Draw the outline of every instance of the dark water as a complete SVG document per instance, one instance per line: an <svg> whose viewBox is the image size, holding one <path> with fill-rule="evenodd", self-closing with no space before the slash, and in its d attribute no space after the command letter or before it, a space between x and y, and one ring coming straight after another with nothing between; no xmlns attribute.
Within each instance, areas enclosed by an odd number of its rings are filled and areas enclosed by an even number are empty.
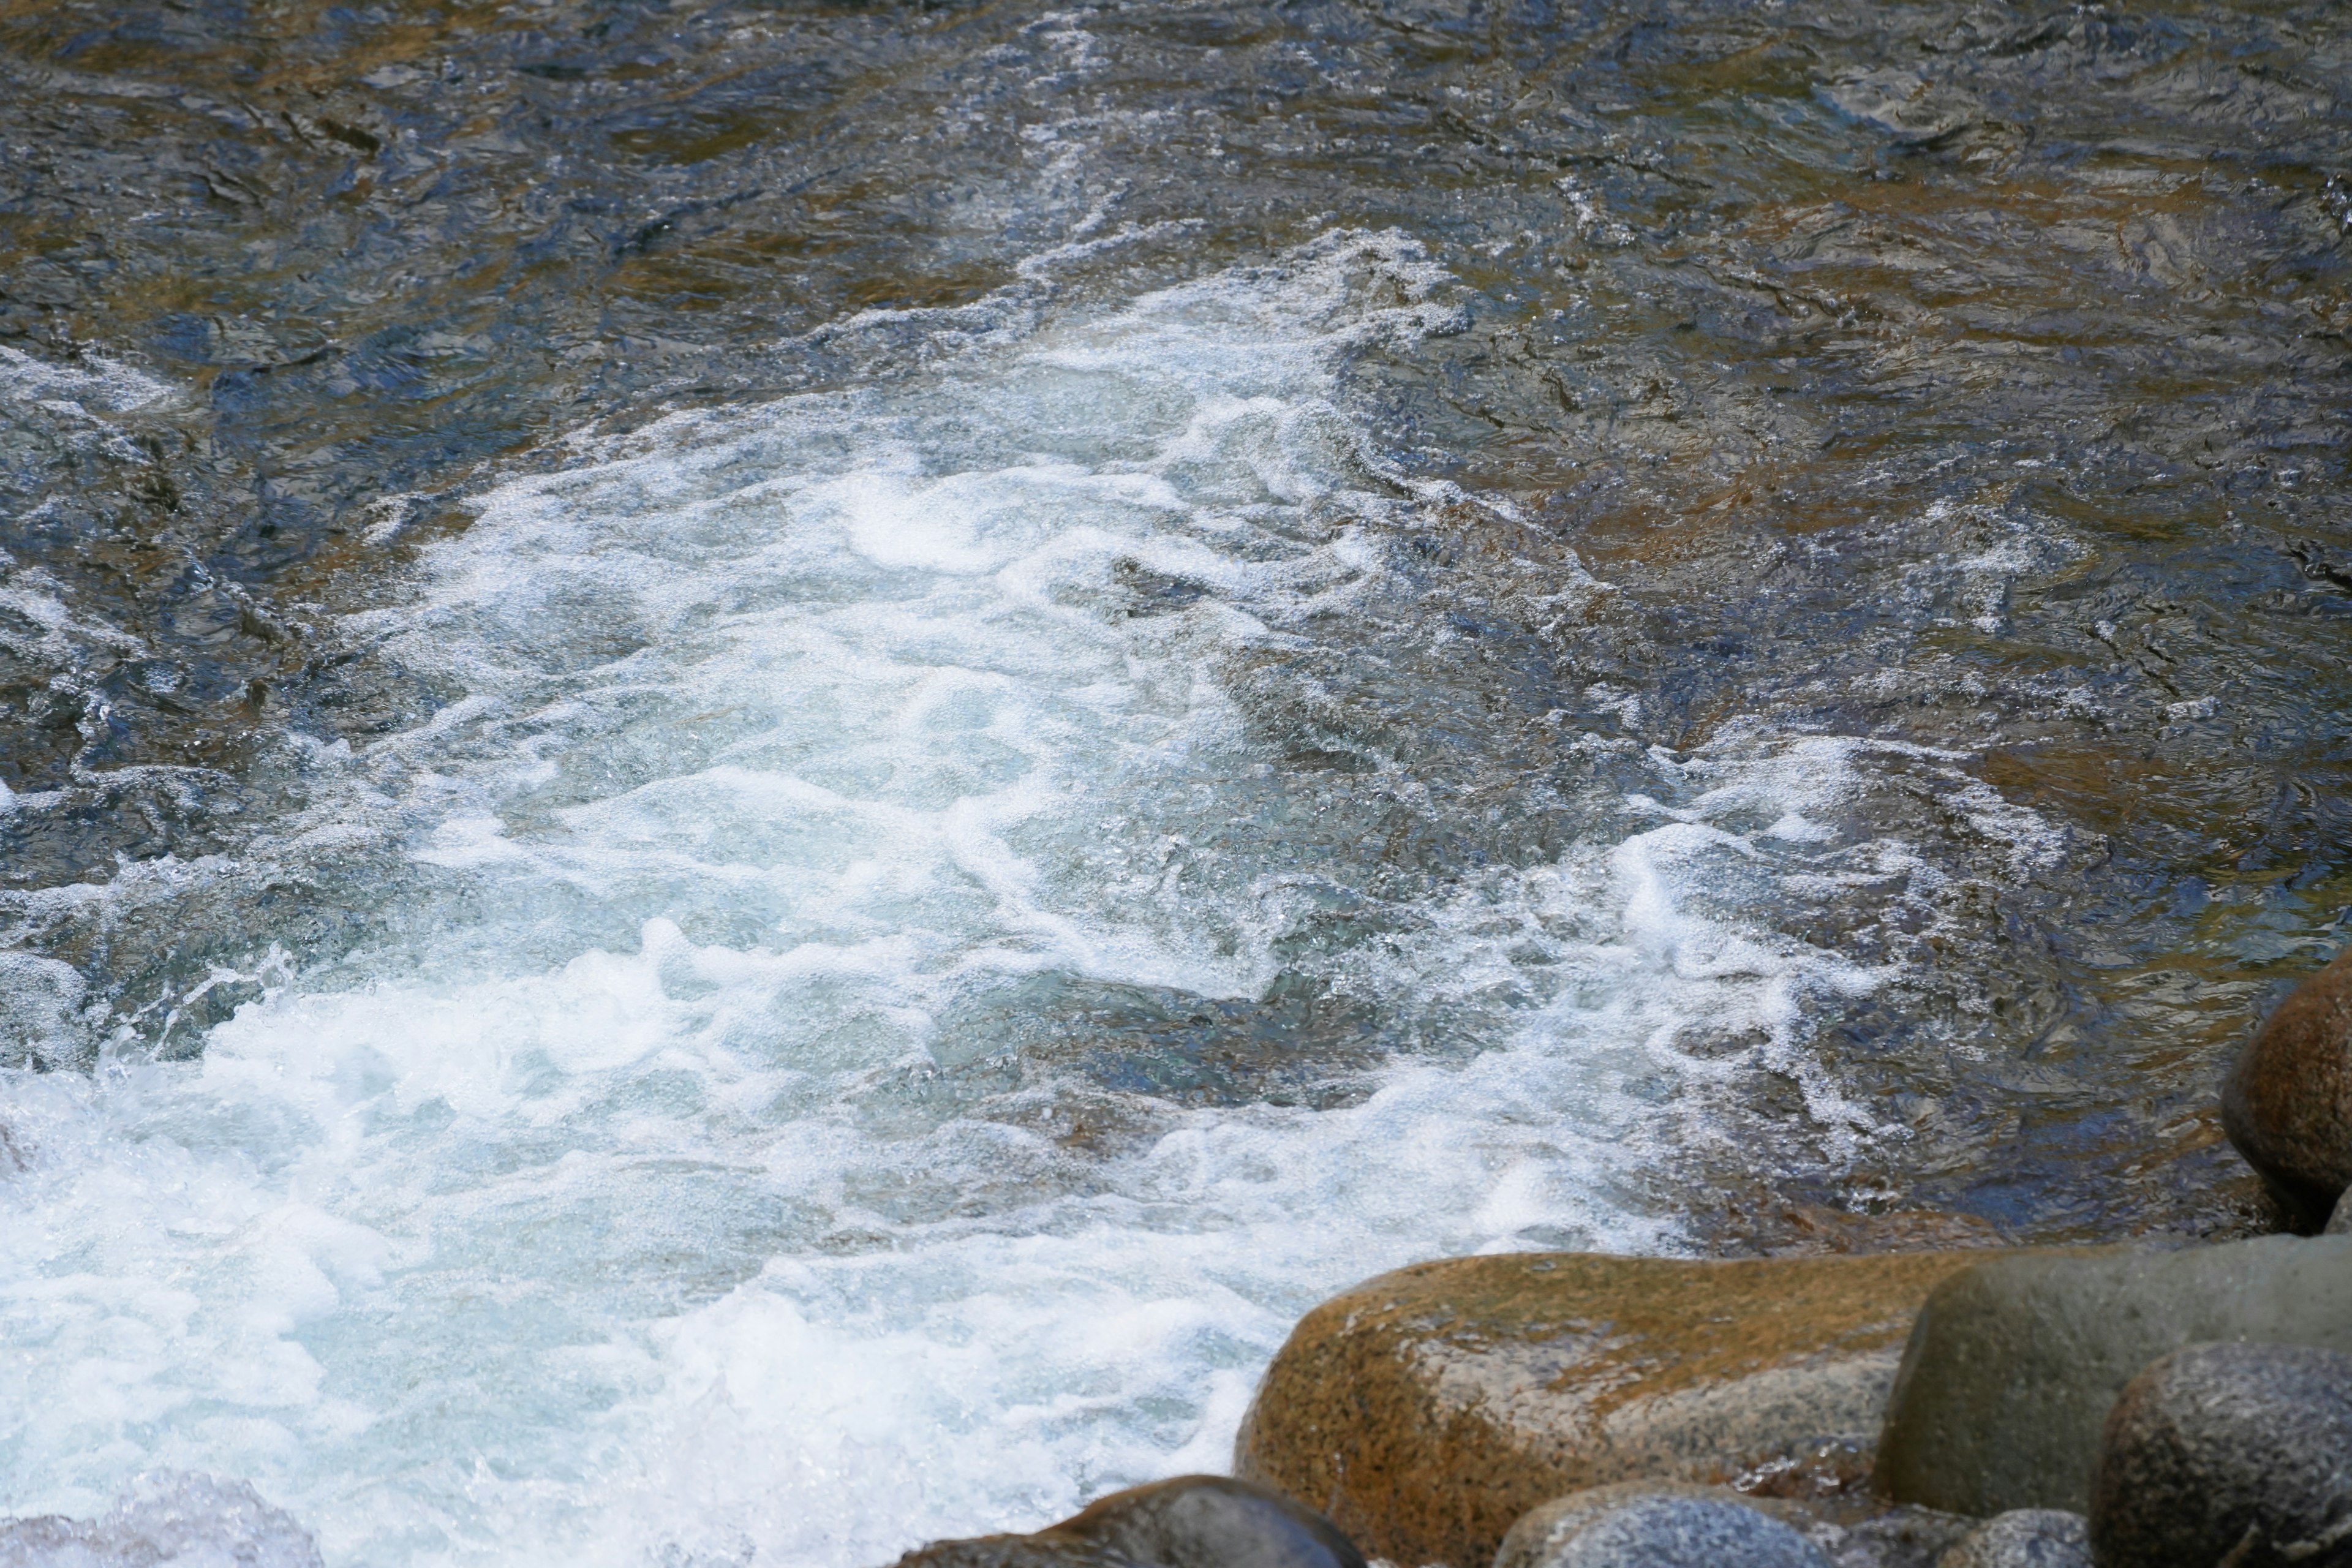
<svg viewBox="0 0 2352 1568"><path fill-rule="evenodd" d="M1393 232L1449 274L1442 330L1362 341L1344 383L1415 522L1385 537L1411 605L1224 658L1220 679L1275 763L1250 813L1347 871L1348 899L1278 935L1273 980L1241 997L1050 974L960 1019L1002 1047L923 1092L985 1117L1039 1091L1078 1159L1118 1160L1183 1107L1357 1104L1379 1063L1475 1060L1494 1009L1423 1013L1348 976L1496 869L1541 868L1646 811L1688 809L1734 761L1835 742L1865 775L1834 799L1832 849L1757 901L1719 888L1771 940L1886 971L1874 990L1807 995L1796 1033L1699 1020L1667 1043L1706 1069L1672 1091L1684 1131L1627 1175L1624 1200L1710 1248L1837 1244L1871 1215L1910 1215L1914 1236L2219 1236L2276 1223L2219 1135L2212 1089L2252 1020L2335 948L2347 897L2352 402L2352 17L2339 5L1343 5L301 6L21 5L0 6L0 487L1 942L72 967L85 991L19 989L6 1048L23 1075L202 1054L205 1031L278 982L385 946L384 886L465 927L472 906L372 841L327 871L278 846L320 797L302 745L375 746L446 711L463 689L385 640L421 552L464 535L487 491L669 413L912 386L972 343L1295 256L1333 231ZM1130 563L1133 615L1199 601L1202 584ZM635 941L580 915L542 957ZM94 389L114 365L173 389L149 401ZM1882 1128L1857 1143L1841 1104Z"/></svg>

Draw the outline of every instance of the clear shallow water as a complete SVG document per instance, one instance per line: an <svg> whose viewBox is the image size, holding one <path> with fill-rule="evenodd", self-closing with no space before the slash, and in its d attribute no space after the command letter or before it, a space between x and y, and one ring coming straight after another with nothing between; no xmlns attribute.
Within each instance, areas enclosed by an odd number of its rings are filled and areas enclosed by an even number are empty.
<svg viewBox="0 0 2352 1568"><path fill-rule="evenodd" d="M73 1515L43 1536L111 1561L241 1542L296 1563L543 1561L877 1563L928 1536L1038 1524L1121 1482L1219 1465L1257 1368L1306 1305L1393 1262L1493 1247L1731 1250L1987 1233L2053 1239L2260 1223L2211 1127L2210 1083L2249 1017L2333 943L2342 897L2343 496L2341 20L2331 12L1445 8L800 10L179 11L162 20L1 4L0 333L0 1512Z"/></svg>

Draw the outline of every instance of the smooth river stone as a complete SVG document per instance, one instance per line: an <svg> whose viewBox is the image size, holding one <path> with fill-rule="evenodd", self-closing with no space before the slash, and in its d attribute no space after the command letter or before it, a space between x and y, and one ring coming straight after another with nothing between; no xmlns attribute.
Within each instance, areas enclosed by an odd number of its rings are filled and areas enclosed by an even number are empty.
<svg viewBox="0 0 2352 1568"><path fill-rule="evenodd" d="M2232 1143L2305 1226L2316 1226L2352 1184L2352 949L2348 949L2294 991L2265 1021L2236 1061L2223 1086L2221 1103L2224 1128Z"/></svg>
<svg viewBox="0 0 2352 1568"><path fill-rule="evenodd" d="M2052 1508L2086 1513L2104 1422L2126 1384L2157 1357L2200 1341L2252 1340L2352 1350L2352 1237L2270 1237L2171 1252L2109 1248L2024 1252L1979 1259L1935 1288L1906 1347L1877 1451L1876 1485L1897 1501L1982 1517L2015 1509Z"/></svg>
<svg viewBox="0 0 2352 1568"><path fill-rule="evenodd" d="M2085 1516L2066 1510L2033 1509L2006 1511L1981 1524L1941 1558L1937 1568L2092 1568L2093 1563Z"/></svg>
<svg viewBox="0 0 2352 1568"><path fill-rule="evenodd" d="M2223 1343L2191 1346L2158 1360L2128 1384L2107 1418L2095 1475L2088 1528L2099 1568L2202 1568L2227 1561L2234 1568L2338 1568L2352 1562L2352 1355L2303 1344Z"/></svg>
<svg viewBox="0 0 2352 1568"><path fill-rule="evenodd" d="M939 1542L902 1556L897 1568L1366 1568L1362 1555L1328 1520L1292 1500L1245 1482L1220 1477L1189 1476L1115 1492L1100 1499L1072 1518L1033 1533L999 1535Z"/></svg>
<svg viewBox="0 0 2352 1568"><path fill-rule="evenodd" d="M1495 1556L1492 1568L1543 1568L1570 1537L1592 1521L1633 1501L1656 1499L1682 1499L1749 1508L1786 1524L1800 1525L1807 1521L1803 1510L1785 1502L1750 1498L1725 1487L1672 1481L1637 1480L1612 1484L1572 1493L1539 1505L1514 1521Z"/></svg>
<svg viewBox="0 0 2352 1568"><path fill-rule="evenodd" d="M1497 1555L1495 1568L1833 1568L1819 1547L1789 1524L1748 1505L1727 1489L1670 1489L1635 1486L1625 1494L1602 1500L1584 1493L1535 1511L1540 1527L1516 1526Z"/></svg>
<svg viewBox="0 0 2352 1568"><path fill-rule="evenodd" d="M1570 1492L1637 1478L1717 1483L1771 1468L1784 1484L1801 1484L1811 1472L1850 1483L1864 1469L1910 1321L1933 1286L1983 1254L1962 1252L1708 1262L1567 1254L1513 1254L1422 1264L1382 1276L1318 1307L1301 1321L1266 1373L1237 1438L1235 1472L1323 1510L1370 1554L1404 1564L1488 1568L1507 1530L1530 1509Z"/></svg>

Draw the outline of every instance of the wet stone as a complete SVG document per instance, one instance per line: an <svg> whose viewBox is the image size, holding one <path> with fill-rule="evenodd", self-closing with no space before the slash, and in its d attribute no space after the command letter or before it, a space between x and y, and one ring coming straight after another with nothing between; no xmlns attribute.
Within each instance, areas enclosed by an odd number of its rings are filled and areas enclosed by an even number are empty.
<svg viewBox="0 0 2352 1568"><path fill-rule="evenodd" d="M2035 1507L2086 1510L2104 1423L2126 1384L2154 1359L2197 1342L2231 1338L2352 1350L2352 1237L2271 1237L2163 1253L2111 1248L2025 1252L1990 1258L1941 1283L1929 1297L1906 1350L1877 1449L1874 1483L1894 1500L1975 1516Z"/></svg>
<svg viewBox="0 0 2352 1568"><path fill-rule="evenodd" d="M2352 1183L2352 949L2303 983L2268 1018L2237 1060L2224 1086L2221 1102L2224 1126L2231 1142L2297 1215L2315 1224Z"/></svg>
<svg viewBox="0 0 2352 1568"><path fill-rule="evenodd" d="M991 1536L935 1543L900 1558L898 1568L1365 1568L1363 1556L1329 1521L1308 1509L1246 1482L1218 1477L1191 1476L1123 1490L1098 1500L1076 1516L1032 1534Z"/></svg>
<svg viewBox="0 0 2352 1568"><path fill-rule="evenodd" d="M1236 1443L1236 1473L1321 1506L1367 1552L1395 1562L1484 1566L1522 1514L1562 1495L1630 1479L1724 1483L1766 1473L1790 1493L1844 1489L1861 1479L1908 1325L1931 1287L1970 1261L1969 1253L1703 1261L1523 1253L1418 1265L1367 1282L1307 1313L1268 1370Z"/></svg>
<svg viewBox="0 0 2352 1568"><path fill-rule="evenodd" d="M2232 1568L2339 1568L2352 1562L2352 1354L2312 1346L2263 1343L2194 1344L2158 1360L2128 1384L2105 1422L2094 1485L2089 1526L2099 1568L2177 1568L2226 1563Z"/></svg>
<svg viewBox="0 0 2352 1568"><path fill-rule="evenodd" d="M2028 1509L2006 1511L1984 1522L1938 1561L1937 1568L2093 1568L2086 1519L2083 1515L2063 1510Z"/></svg>
<svg viewBox="0 0 2352 1568"><path fill-rule="evenodd" d="M1494 1568L1542 1568L1557 1560L1571 1540L1588 1526L1634 1503L1680 1500L1718 1506L1744 1507L1786 1525L1803 1525L1807 1517L1792 1505L1747 1497L1729 1489L1669 1481L1641 1480L1617 1483L1571 1493L1532 1509L1511 1526L1494 1561Z"/></svg>
<svg viewBox="0 0 2352 1568"><path fill-rule="evenodd" d="M1578 1498L1560 1499L1561 1507L1540 1510L1524 1539L1517 1528L1496 1560L1496 1568L1832 1568L1829 1557L1797 1530L1727 1493L1710 1497L1694 1489L1676 1491L1656 1490L1583 1507Z"/></svg>

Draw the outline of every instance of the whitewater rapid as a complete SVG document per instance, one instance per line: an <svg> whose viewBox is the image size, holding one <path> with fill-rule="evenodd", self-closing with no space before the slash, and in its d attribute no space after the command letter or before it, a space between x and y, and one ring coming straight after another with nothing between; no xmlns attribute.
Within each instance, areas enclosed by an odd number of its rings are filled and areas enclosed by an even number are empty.
<svg viewBox="0 0 2352 1568"><path fill-rule="evenodd" d="M1773 931L1770 918L1853 832L1839 813L1874 754L1855 741L1749 734L1706 757L1631 754L1660 784L1583 825L1567 855L1441 878L1403 926L1312 947L1300 935L1362 898L1381 862L1349 802L1412 798L1381 749L1318 731L1311 680L1281 688L1297 722L1283 733L1256 673L1301 648L1377 659L1365 624L1430 643L1399 553L1439 507L1478 504L1384 458L1342 374L1351 353L1454 327L1446 279L1399 237L1355 234L1093 312L1010 302L848 322L835 331L929 342L931 363L861 386L668 416L486 494L464 533L423 546L413 583L341 629L438 694L430 718L362 746L307 742L311 805L253 851L287 871L253 913L252 999L178 1061L110 1046L95 1073L6 1073L0 1182L0 1513L92 1515L198 1475L249 1485L339 1564L878 1563L930 1537L1038 1526L1116 1485L1225 1464L1254 1379L1301 1310L1352 1280L1417 1258L1545 1245L1673 1251L1680 1233L1636 1194L1686 1084L1737 1064L1676 1048L1695 1026L1741 1040L1802 1084L1814 1121L1850 1140L1877 1130L1805 1063L1808 1011L1881 984L1881 972ZM1381 1023L1294 1094L1216 1078L1183 1041L1300 974ZM272 910L379 863L348 845L391 847L374 925L353 952L313 958L279 945ZM1285 757L1309 740L1355 769L1299 786ZM1925 874L1881 844L1856 885ZM1119 1042L1128 1027L1181 1045L1166 1062Z"/></svg>

